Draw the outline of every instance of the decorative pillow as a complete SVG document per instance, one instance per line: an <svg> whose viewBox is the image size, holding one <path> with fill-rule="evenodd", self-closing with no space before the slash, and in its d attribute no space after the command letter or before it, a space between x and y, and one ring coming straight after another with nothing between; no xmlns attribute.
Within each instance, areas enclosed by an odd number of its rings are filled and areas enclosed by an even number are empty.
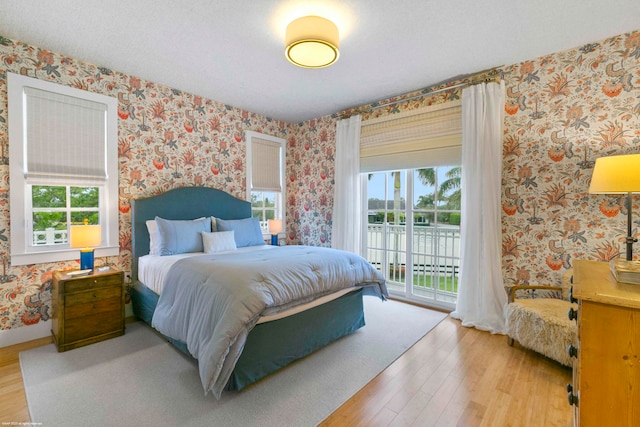
<svg viewBox="0 0 640 427"><path fill-rule="evenodd" d="M234 231L232 230L230 231L212 232L208 233L206 232L201 232L203 242L204 252L207 253L213 253L217 252L235 250L236 246L234 235Z"/></svg>
<svg viewBox="0 0 640 427"><path fill-rule="evenodd" d="M155 219L157 227L159 239L159 254L163 256L191 252L203 252L203 246L201 232L211 232L211 222L209 217L192 220L167 220L156 216Z"/></svg>
<svg viewBox="0 0 640 427"><path fill-rule="evenodd" d="M259 221L257 217L252 217L250 218L235 220L225 220L218 218L216 219L217 229L219 231L234 231L235 241L237 248L252 246L265 245L260 227Z"/></svg>
<svg viewBox="0 0 640 427"><path fill-rule="evenodd" d="M159 241L160 237L158 235L157 224L155 220L146 220L146 225L149 233L150 241L150 245L149 243L150 248L149 255L160 255L160 248Z"/></svg>
<svg viewBox="0 0 640 427"><path fill-rule="evenodd" d="M212 232L216 232L218 231L217 228L216 217L212 216L211 217L211 230Z"/></svg>

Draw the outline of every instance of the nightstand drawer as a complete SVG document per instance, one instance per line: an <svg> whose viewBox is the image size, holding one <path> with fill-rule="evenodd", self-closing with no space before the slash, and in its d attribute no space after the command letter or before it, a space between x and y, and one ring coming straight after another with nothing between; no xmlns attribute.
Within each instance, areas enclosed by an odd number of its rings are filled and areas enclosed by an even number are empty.
<svg viewBox="0 0 640 427"><path fill-rule="evenodd" d="M111 287L99 288L89 291L81 292L70 294L66 294L64 298L65 300L65 305L68 309L72 306L82 304L90 303L101 300L121 296L123 291L121 285L116 287Z"/></svg>
<svg viewBox="0 0 640 427"><path fill-rule="evenodd" d="M75 318L65 321L66 334L65 338L67 342L72 342L84 339L89 338L123 329L123 320L119 312L113 312Z"/></svg>
<svg viewBox="0 0 640 427"><path fill-rule="evenodd" d="M65 285L65 293L69 293L94 289L103 287L114 286L121 286L122 282L120 275L106 275L102 276L91 276L67 281Z"/></svg>
<svg viewBox="0 0 640 427"><path fill-rule="evenodd" d="M103 288L97 288L91 291L85 292L80 292L65 295L64 300L64 304L67 309L73 305L84 304L98 301L104 299L122 296L122 287L118 286L119 287Z"/></svg>
<svg viewBox="0 0 640 427"><path fill-rule="evenodd" d="M66 308L64 315L65 319L66 320L92 315L98 316L102 313L112 312L115 316L119 316L122 309L122 298L118 295L117 297L109 298L87 303L74 305Z"/></svg>

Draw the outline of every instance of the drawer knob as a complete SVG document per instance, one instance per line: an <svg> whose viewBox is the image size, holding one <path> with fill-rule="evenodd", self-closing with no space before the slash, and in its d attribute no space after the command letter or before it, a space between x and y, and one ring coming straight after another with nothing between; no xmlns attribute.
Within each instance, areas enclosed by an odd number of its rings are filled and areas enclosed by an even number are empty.
<svg viewBox="0 0 640 427"><path fill-rule="evenodd" d="M576 309L572 308L571 307L568 311L568 316L569 320L576 320L578 317L578 312Z"/></svg>
<svg viewBox="0 0 640 427"><path fill-rule="evenodd" d="M577 303L578 300L577 299L573 297L573 286L570 287L569 296L569 301L572 303Z"/></svg>
<svg viewBox="0 0 640 427"><path fill-rule="evenodd" d="M578 349L577 347L573 345L569 345L568 348L568 353L570 357L577 358L578 353Z"/></svg>
<svg viewBox="0 0 640 427"><path fill-rule="evenodd" d="M569 405L574 406L572 405L578 406L578 396L574 394L573 393L573 387L571 384L567 384L566 389L567 389L568 397L568 401Z"/></svg>

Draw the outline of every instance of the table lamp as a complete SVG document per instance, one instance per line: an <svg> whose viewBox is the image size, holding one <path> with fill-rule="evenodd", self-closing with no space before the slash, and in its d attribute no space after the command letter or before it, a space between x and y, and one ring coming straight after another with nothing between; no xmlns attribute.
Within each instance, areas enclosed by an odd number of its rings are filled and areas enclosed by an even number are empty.
<svg viewBox="0 0 640 427"><path fill-rule="evenodd" d="M632 193L640 192L640 154L615 155L596 159L589 190L589 193L596 194L627 194L627 226L626 249L626 259L631 262L633 254L632 247L633 243L638 240L633 237L632 230Z"/></svg>
<svg viewBox="0 0 640 427"><path fill-rule="evenodd" d="M101 225L88 225L88 220L85 219L85 224L72 226L70 228L70 248L80 248L80 270L93 270L94 266L94 247L101 245Z"/></svg>
<svg viewBox="0 0 640 427"><path fill-rule="evenodd" d="M273 219L275 220L268 220L268 225L269 231L271 235L271 245L276 246L278 246L278 235L282 230L282 220L277 220Z"/></svg>

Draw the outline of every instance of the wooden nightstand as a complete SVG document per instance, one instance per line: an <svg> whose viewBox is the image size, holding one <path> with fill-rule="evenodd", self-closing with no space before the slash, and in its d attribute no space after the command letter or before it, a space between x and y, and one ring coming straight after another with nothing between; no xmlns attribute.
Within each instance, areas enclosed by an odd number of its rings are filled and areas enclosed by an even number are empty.
<svg viewBox="0 0 640 427"><path fill-rule="evenodd" d="M95 271L86 276L74 277L68 275L69 271L56 271L53 275L52 306L52 334L59 352L65 351L115 337L124 334L124 299L123 272L110 267L107 271Z"/></svg>

